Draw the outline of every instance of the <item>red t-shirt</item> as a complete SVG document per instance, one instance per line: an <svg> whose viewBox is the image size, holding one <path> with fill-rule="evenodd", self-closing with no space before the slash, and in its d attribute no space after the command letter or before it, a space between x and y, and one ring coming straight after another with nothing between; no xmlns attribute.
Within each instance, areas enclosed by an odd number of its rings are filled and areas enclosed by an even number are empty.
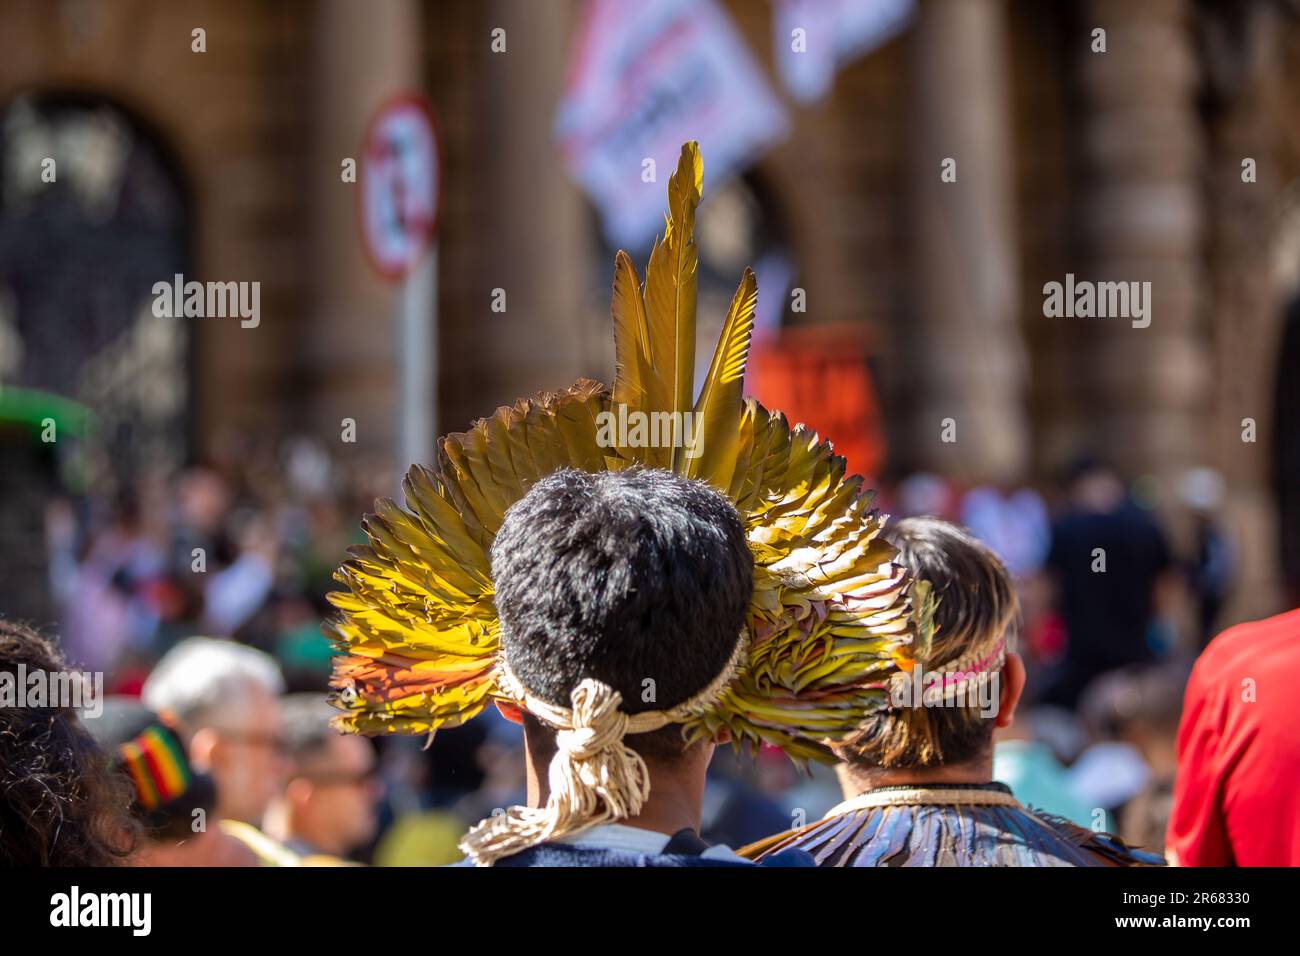
<svg viewBox="0 0 1300 956"><path fill-rule="evenodd" d="M1279 616L1230 628L1211 642L1196 663L1187 687L1177 745L1178 768L1166 847L1170 862L1185 866L1300 866L1300 609Z"/></svg>

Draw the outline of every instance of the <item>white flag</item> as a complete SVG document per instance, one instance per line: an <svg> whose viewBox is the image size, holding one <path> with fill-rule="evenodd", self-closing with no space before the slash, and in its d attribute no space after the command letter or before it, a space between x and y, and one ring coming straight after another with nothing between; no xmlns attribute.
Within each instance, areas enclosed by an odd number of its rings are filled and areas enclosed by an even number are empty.
<svg viewBox="0 0 1300 956"><path fill-rule="evenodd" d="M662 230L665 189L684 142L697 139L705 160L705 189L748 164L789 130L785 112L726 13L712 0L589 0L570 78L557 116L556 131L572 173L601 210L606 234L613 244L637 248Z"/></svg>
<svg viewBox="0 0 1300 956"><path fill-rule="evenodd" d="M882 45L910 24L915 8L914 0L776 0L774 23L775 59L784 85L795 99L804 103L816 101L829 92L837 67Z"/></svg>

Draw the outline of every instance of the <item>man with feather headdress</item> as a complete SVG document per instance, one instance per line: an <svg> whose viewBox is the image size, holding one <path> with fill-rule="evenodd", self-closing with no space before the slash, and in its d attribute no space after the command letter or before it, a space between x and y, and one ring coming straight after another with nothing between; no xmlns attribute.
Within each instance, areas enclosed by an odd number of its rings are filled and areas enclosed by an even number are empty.
<svg viewBox="0 0 1300 956"><path fill-rule="evenodd" d="M729 741L727 728L689 742L669 715L688 713L732 678L741 658L753 565L738 514L726 499L704 483L662 470L637 467L617 472L558 471L542 479L508 511L492 545L492 569L501 621L503 658L525 693L522 703L497 702L504 715L524 728L529 806L490 819L470 833L464 845L476 862L508 866L679 866L750 865L726 847L708 847L698 838L706 772L716 744ZM798 851L769 858L778 865L812 865L811 859ZM572 715L555 710L554 701L573 701Z"/></svg>
<svg viewBox="0 0 1300 956"><path fill-rule="evenodd" d="M885 706L887 684L929 634L926 593L894 559L868 494L816 433L741 396L758 289L747 269L729 308L711 365L698 395L694 384L696 250L692 232L703 179L698 145L687 143L669 185L665 232L653 247L643 287L626 253L617 254L613 287L616 369L612 390L584 379L565 391L520 401L441 441L434 467L413 466L404 484L407 508L382 500L365 524L369 539L335 575L348 589L330 596L340 615L325 628L339 648L332 682L340 729L369 734L426 733L461 724L493 702L525 725L531 781L529 805L500 811L470 830L460 846L476 865L573 862L575 847L596 853L581 859L627 863L686 857L710 858L692 835L707 758L716 743L777 746L797 762L833 759L825 744L851 734L865 714ZM607 425L611 415L692 422L667 441L648 445Z"/></svg>

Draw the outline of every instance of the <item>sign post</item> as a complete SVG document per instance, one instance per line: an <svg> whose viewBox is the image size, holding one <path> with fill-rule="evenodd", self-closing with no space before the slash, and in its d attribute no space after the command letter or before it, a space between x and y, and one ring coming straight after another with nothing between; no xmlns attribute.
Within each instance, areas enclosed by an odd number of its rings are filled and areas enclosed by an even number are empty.
<svg viewBox="0 0 1300 956"><path fill-rule="evenodd" d="M362 226L368 257L381 276L401 283L396 295L395 337L398 370L396 463L398 484L412 463L432 463L437 425L437 254L436 231L441 175L437 137L429 108L420 97L402 94L383 105L371 122L364 142L362 173Z"/></svg>

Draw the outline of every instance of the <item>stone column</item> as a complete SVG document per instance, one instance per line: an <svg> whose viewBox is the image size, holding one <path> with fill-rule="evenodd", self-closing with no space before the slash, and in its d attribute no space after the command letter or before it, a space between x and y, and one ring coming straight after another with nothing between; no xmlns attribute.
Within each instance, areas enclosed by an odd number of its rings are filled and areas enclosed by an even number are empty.
<svg viewBox="0 0 1300 956"><path fill-rule="evenodd" d="M1014 226L1014 156L1010 140L1006 16L1002 0L952 0L920 4L912 40L914 98L912 152L914 314L904 339L912 385L903 391L910 401L909 426L898 457L905 468L925 468L966 480L1015 479L1027 468L1028 428L1023 401L1025 358L1018 322L1019 265ZM955 183L941 179L945 159L955 159ZM955 443L943 441L944 419L955 422Z"/></svg>
<svg viewBox="0 0 1300 956"><path fill-rule="evenodd" d="M388 462L396 437L397 386L395 310L397 286L380 278L367 261L359 221L360 183L343 183L340 176L343 158L359 159L366 127L376 110L393 94L422 87L423 53L420 4L415 0L360 4L346 0L321 0L313 23L311 83L312 141L308 156L310 287L312 291L310 314L301 342L301 368L307 395L307 414L311 429L332 451L340 449L340 420L356 419L356 449L367 453L368 460Z"/></svg>
<svg viewBox="0 0 1300 956"><path fill-rule="evenodd" d="M1273 257L1265 253L1273 242L1281 199L1281 178L1275 162L1285 107L1278 98L1284 70L1280 51L1281 11L1272 3L1254 2L1235 7L1201 7L1198 19L1206 52L1209 160L1207 167L1209 297L1213 311L1213 402L1209 456L1226 480L1226 497L1221 516L1235 541L1238 579L1219 626L1261 617L1282 610L1278 560L1279 514L1271 486L1274 444L1285 423L1273 421L1285 294L1300 288L1294 275L1284 288L1273 273ZM1242 442L1242 420L1255 420L1256 442ZM1255 161L1254 182L1243 182L1243 159Z"/></svg>
<svg viewBox="0 0 1300 956"><path fill-rule="evenodd" d="M1149 282L1148 327L1135 327L1130 317L1042 319L1068 324L1076 358L1074 415L1068 424L1075 446L1100 451L1131 477L1154 476L1167 504L1184 469L1205 462L1210 379L1203 327L1206 318L1202 260L1204 213L1201 188L1203 150L1196 103L1198 75L1189 4L1186 0L1085 0L1075 24L1078 90L1083 108L1078 143L1077 204L1073 221L1081 239L1075 279L1096 282ZM1105 29L1106 52L1091 52L1091 34L1095 28Z"/></svg>
<svg viewBox="0 0 1300 956"><path fill-rule="evenodd" d="M505 29L506 52L487 55L484 69L490 100L484 122L490 124L490 150L484 158L488 173L489 220L480 224L481 257L479 309L465 319L478 323L479 361L485 361L490 402L478 414L537 390L564 388L585 371L609 380L613 369L584 369L582 335L591 333L581 314L594 245L590 240L590 218L583 199L565 167L552 127L573 51L577 9L568 3L520 3L515 0L496 0L489 9L485 31L471 41L489 46L491 29ZM506 291L506 312L491 312L491 293L496 287ZM612 280L613 261L606 266Z"/></svg>

